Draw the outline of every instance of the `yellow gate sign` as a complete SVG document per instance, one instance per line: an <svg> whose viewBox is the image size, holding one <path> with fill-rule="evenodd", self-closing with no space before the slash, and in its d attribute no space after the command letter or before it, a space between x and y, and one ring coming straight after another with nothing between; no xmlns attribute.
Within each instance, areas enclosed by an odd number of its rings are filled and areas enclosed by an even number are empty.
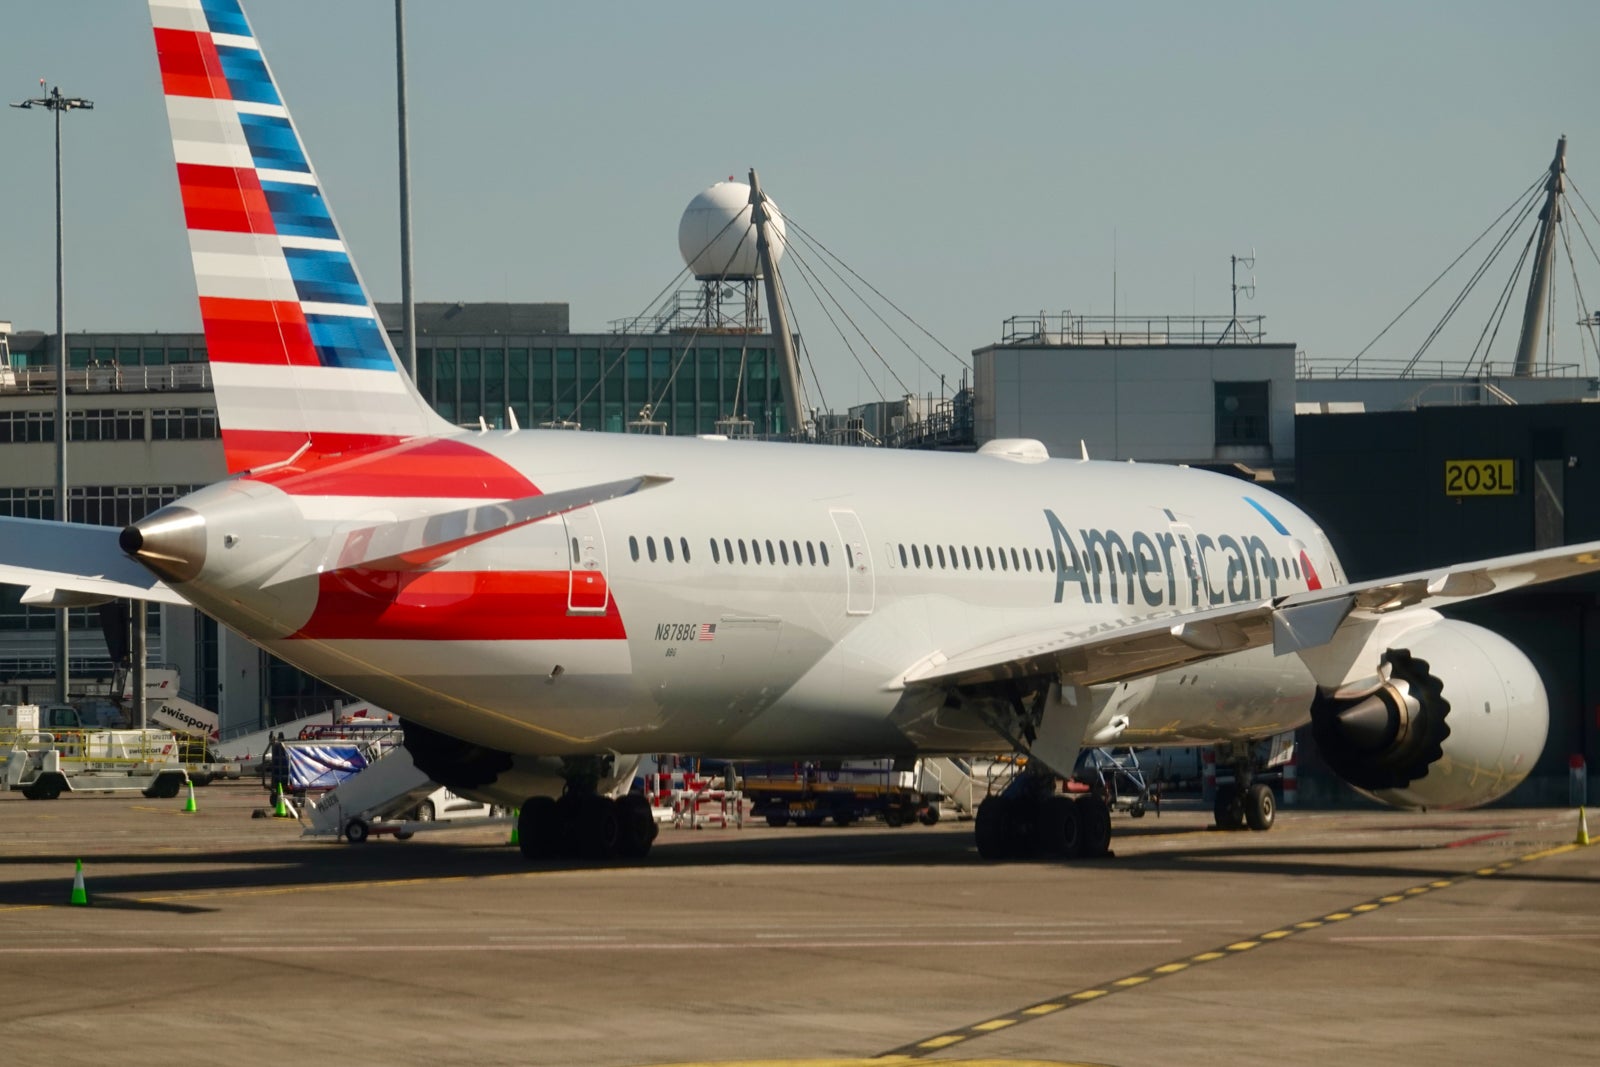
<svg viewBox="0 0 1600 1067"><path fill-rule="evenodd" d="M1515 495L1515 461L1511 459L1474 459L1470 460L1445 460L1445 491L1447 496Z"/></svg>

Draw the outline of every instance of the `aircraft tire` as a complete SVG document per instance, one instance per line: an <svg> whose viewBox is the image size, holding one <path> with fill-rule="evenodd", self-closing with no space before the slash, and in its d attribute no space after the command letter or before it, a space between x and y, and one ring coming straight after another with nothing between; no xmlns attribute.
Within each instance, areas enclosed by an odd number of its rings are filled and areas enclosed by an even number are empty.
<svg viewBox="0 0 1600 1067"><path fill-rule="evenodd" d="M1109 854L1112 835L1111 813L1109 806L1099 794L1090 794L1076 801L1083 830L1083 855L1090 859L1102 858Z"/></svg>
<svg viewBox="0 0 1600 1067"><path fill-rule="evenodd" d="M1039 852L1046 856L1070 860L1083 857L1085 844L1085 828L1083 814L1080 810L1081 802L1060 794L1041 797L1038 802L1037 839Z"/></svg>
<svg viewBox="0 0 1600 1067"><path fill-rule="evenodd" d="M535 861L555 859L562 849L561 814L556 809L556 803L554 797L528 797L517 810L517 847L522 850L522 859Z"/></svg>
<svg viewBox="0 0 1600 1067"><path fill-rule="evenodd" d="M594 794L581 796L576 810L576 839L580 857L589 860L613 859L618 853L621 830L618 805L611 797Z"/></svg>
<svg viewBox="0 0 1600 1067"><path fill-rule="evenodd" d="M1271 788L1267 783L1257 782L1250 786L1244 799L1244 813L1247 824L1252 831L1265 831L1270 829L1275 821L1276 800Z"/></svg>
<svg viewBox="0 0 1600 1067"><path fill-rule="evenodd" d="M1241 829L1244 823L1243 803L1235 786L1218 786L1214 806L1215 825L1218 829L1230 831Z"/></svg>
<svg viewBox="0 0 1600 1067"><path fill-rule="evenodd" d="M647 856L659 832L648 800L640 794L629 794L617 801L618 816L620 821L618 847L618 854L624 858L641 859Z"/></svg>
<svg viewBox="0 0 1600 1067"><path fill-rule="evenodd" d="M1008 828L1009 814L1004 796L990 796L978 805L974 821L976 846L980 855L985 860L997 861L1011 858Z"/></svg>

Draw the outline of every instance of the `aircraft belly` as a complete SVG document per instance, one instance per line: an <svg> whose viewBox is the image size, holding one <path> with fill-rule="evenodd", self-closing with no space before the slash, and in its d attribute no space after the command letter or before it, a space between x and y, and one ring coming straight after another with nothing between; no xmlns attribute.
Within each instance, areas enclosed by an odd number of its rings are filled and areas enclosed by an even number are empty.
<svg viewBox="0 0 1600 1067"><path fill-rule="evenodd" d="M1259 738L1285 732L1307 723L1316 683L1297 655L1275 656L1268 647L1231 655L1155 675L1147 697L1137 705L1119 708L1130 720L1129 726L1115 741L1119 744L1154 745L1206 744L1236 738Z"/></svg>
<svg viewBox="0 0 1600 1067"><path fill-rule="evenodd" d="M398 715L463 739L508 751L536 755L615 749L615 740L637 714L641 699L625 640L442 641L296 640L273 643L268 650L327 681Z"/></svg>

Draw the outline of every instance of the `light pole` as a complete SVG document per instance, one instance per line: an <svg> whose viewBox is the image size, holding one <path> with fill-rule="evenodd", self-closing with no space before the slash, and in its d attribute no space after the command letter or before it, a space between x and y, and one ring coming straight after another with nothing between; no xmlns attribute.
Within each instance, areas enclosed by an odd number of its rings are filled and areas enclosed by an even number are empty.
<svg viewBox="0 0 1600 1067"><path fill-rule="evenodd" d="M62 186L61 119L63 113L77 109L93 109L93 102L82 98L64 97L58 87L52 87L49 95L10 104L21 109L45 107L55 116L55 222L56 244L56 332L57 354L56 395L56 485L55 518L60 522L68 519L66 459L67 418L66 407L66 380L68 361L64 319L64 276ZM57 702L65 703L68 697L69 677L68 650L68 609L60 608L56 619ZM41 78L40 85L42 90L46 80Z"/></svg>

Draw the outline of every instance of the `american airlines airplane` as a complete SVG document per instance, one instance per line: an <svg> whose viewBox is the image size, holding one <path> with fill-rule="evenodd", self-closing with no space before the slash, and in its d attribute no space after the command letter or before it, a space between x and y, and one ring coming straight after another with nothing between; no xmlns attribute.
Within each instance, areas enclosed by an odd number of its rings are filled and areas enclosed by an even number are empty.
<svg viewBox="0 0 1600 1067"><path fill-rule="evenodd" d="M1324 759L1350 785L1396 807L1470 807L1502 797L1529 774L1547 736L1547 698L1532 663L1498 634L1438 615L1437 607L1600 568L1600 542L1349 584L1318 525L1294 505L1251 483L1182 467L1050 459L1036 441L993 441L971 456L531 430L468 431L440 420L399 367L256 40L235 0L151 0L156 43L230 476L122 529L13 520L0 523L0 580L32 586L30 603L82 603L120 595L194 606L290 663L403 716L411 756L429 777L461 793L520 808L520 844L527 857L646 855L656 831L641 797L611 798L642 752L817 758L1021 751L1033 770L979 809L976 843L985 857L1105 854L1111 830L1104 800L1058 794L1053 779L1089 745L1222 745L1237 779L1217 800L1219 825L1271 826L1272 791L1251 779L1250 744L1309 723Z"/></svg>

